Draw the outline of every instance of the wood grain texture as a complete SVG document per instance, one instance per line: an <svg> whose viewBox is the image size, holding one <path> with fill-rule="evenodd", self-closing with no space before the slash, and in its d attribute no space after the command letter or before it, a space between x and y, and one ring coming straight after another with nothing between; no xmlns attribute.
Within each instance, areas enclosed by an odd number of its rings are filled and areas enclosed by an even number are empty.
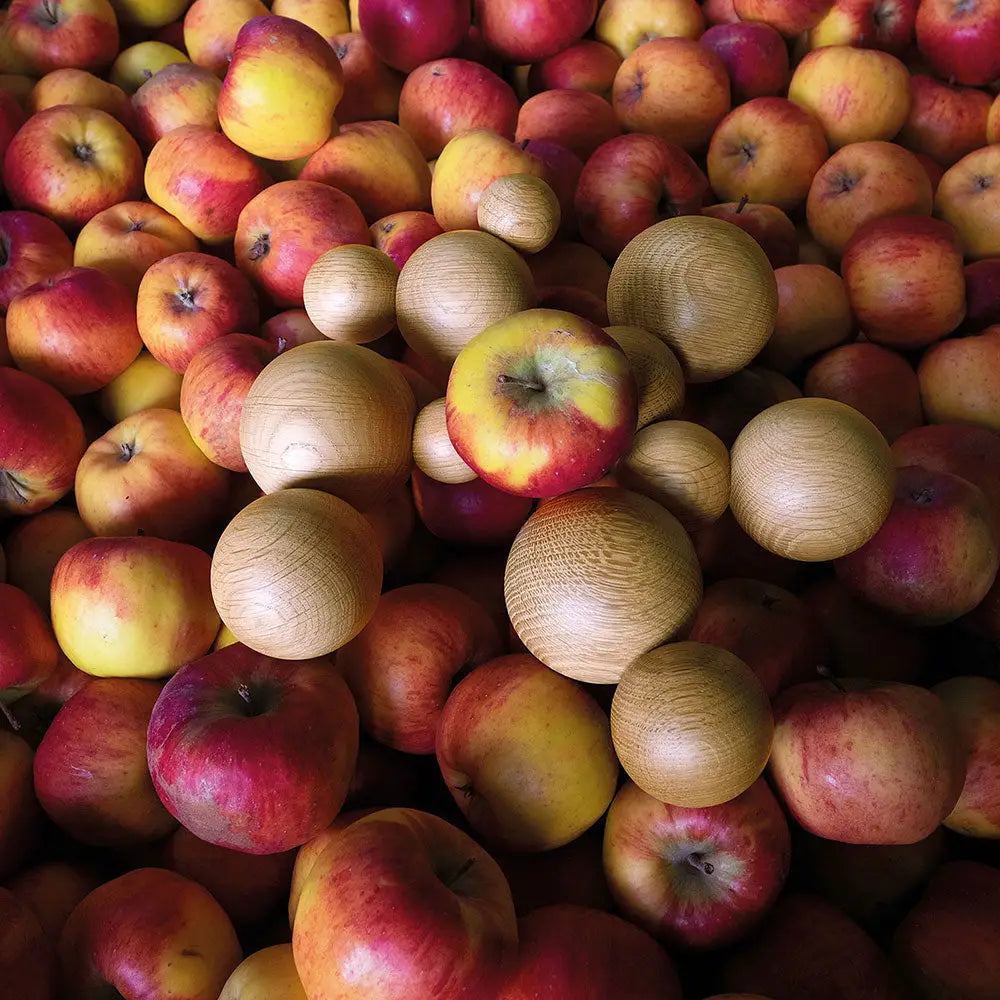
<svg viewBox="0 0 1000 1000"><path fill-rule="evenodd" d="M399 271L394 261L384 252L373 247L356 244L347 244L331 249L318 258L307 273L303 290L304 304L309 319L330 340L360 344L375 340L389 332L395 325L395 296Z"/></svg>
<svg viewBox="0 0 1000 1000"><path fill-rule="evenodd" d="M629 451L618 464L616 476L621 485L647 496L666 507L689 532L713 524L724 512L729 503L730 485L730 455L725 445L713 432L698 424L675 419L651 424L638 432Z"/></svg>
<svg viewBox="0 0 1000 1000"><path fill-rule="evenodd" d="M727 650L695 641L666 644L636 658L624 671L613 698L611 713L612 737L622 766L637 786L660 801L688 808L707 807L725 802L744 792L762 774L769 756L774 731L770 702L760 680L744 662Z"/></svg>
<svg viewBox="0 0 1000 1000"><path fill-rule="evenodd" d="M526 174L502 175L490 183L482 193L477 211L477 220L481 229L498 237L519 251L536 254L546 247L556 237L561 221L560 203L553 190L542 178Z"/></svg>
<svg viewBox="0 0 1000 1000"><path fill-rule="evenodd" d="M688 382L706 382L720 379L746 366L766 344L774 328L778 304L777 287L772 268L763 250L753 238L731 223L703 216L682 216L656 223L634 238L621 253L613 266L607 294L608 315L612 325L637 325L657 335L676 352Z"/></svg>
<svg viewBox="0 0 1000 1000"><path fill-rule="evenodd" d="M638 414L637 428L641 428L656 421L677 415L683 406L685 394L684 374L676 355L664 341L643 328L634 326L611 326L604 329L622 348L629 360L637 384Z"/></svg>
<svg viewBox="0 0 1000 1000"><path fill-rule="evenodd" d="M397 286L396 301L397 323L404 338L414 351L448 368L466 343L489 325L535 305L534 283L528 266L512 247L490 234L472 230L456 230L436 236L418 248L403 266Z"/></svg>
<svg viewBox="0 0 1000 1000"><path fill-rule="evenodd" d="M640 654L664 642L691 619L702 597L702 577L691 540L675 517L657 503L634 492L614 487L590 487L557 497L537 509L518 533L509 553L504 582L507 608L515 631L528 650L554 670L583 682L616 683L627 664Z"/></svg>
<svg viewBox="0 0 1000 1000"><path fill-rule="evenodd" d="M398 366L366 347L325 341L303 344L280 355L263 369L248 393L241 418L240 439L242 453L253 478L266 493L297 486L326 490L364 511L385 501L407 479L412 463L412 431L416 408L412 390Z"/></svg>
<svg viewBox="0 0 1000 1000"><path fill-rule="evenodd" d="M801 561L826 561L848 554L867 542L879 530L891 507L896 475L889 445L874 424L856 410L838 401L816 398L786 400L762 412L747 424L736 440L731 451L731 506L736 520L751 538L774 554Z"/></svg>
<svg viewBox="0 0 1000 1000"><path fill-rule="evenodd" d="M368 521L345 501L318 490L294 488L263 496L240 511L224 530L213 555L211 574L212 596L222 619L239 641L264 654L285 659L304 659L329 654L357 635L374 613L381 591L383 567L377 536Z"/></svg>
<svg viewBox="0 0 1000 1000"><path fill-rule="evenodd" d="M418 412L414 425L413 440L413 454L415 465L429 477L443 483L454 484L469 482L478 476L459 455L451 441L446 424L446 399L442 397L428 404Z"/></svg>

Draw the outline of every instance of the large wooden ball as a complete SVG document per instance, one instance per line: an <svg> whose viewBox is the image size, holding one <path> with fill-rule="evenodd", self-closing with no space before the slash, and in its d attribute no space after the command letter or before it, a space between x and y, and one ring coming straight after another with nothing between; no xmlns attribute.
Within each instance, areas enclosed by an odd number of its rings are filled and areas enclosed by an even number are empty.
<svg viewBox="0 0 1000 1000"><path fill-rule="evenodd" d="M240 511L222 533L212 558L211 581L213 598L223 622L241 642L266 655L287 659L303 659L329 654L356 636L373 615L381 591L383 564L377 536L369 521L346 502L323 491L295 488L263 496Z"/></svg>
<svg viewBox="0 0 1000 1000"><path fill-rule="evenodd" d="M731 374L748 365L769 340L777 317L778 297L774 271L760 245L739 227L721 220L699 216L681 216L657 223L636 236L624 249L613 266L607 294L608 316L613 325L638 325L660 336L677 354L688 382L710 382Z"/></svg>
<svg viewBox="0 0 1000 1000"><path fill-rule="evenodd" d="M536 253L548 246L558 232L561 220L560 204L553 190L542 178L527 174L510 174L500 176L490 183L482 193L477 210L477 220L481 229L500 238L518 250L528 253Z"/></svg>
<svg viewBox="0 0 1000 1000"><path fill-rule="evenodd" d="M633 658L666 641L692 617L702 597L701 571L690 538L675 517L655 501L631 491L613 487L589 487L554 498L537 509L520 530L511 547L505 573L505 598L513 627L528 650L554 670L583 682L615 683Z"/></svg>
<svg viewBox="0 0 1000 1000"><path fill-rule="evenodd" d="M682 807L697 808L721 804L744 792L761 775L770 754L773 732L773 722L769 698L759 678L743 661L727 650L703 643L683 642L664 645L636 658L623 672L613 698L611 714L612 738L622 766L635 784L657 800Z"/></svg>
<svg viewBox="0 0 1000 1000"><path fill-rule="evenodd" d="M487 233L470 230L455 230L436 236L419 247L405 263L399 277L396 296L397 325L405 340L414 351L448 368L466 344L489 325L536 305L534 284L528 265L511 246Z"/></svg>
<svg viewBox="0 0 1000 1000"><path fill-rule="evenodd" d="M244 459L253 478L266 493L297 486L326 490L364 511L386 500L408 477L412 462L412 431L415 414L414 394L399 367L364 346L325 341L303 344L278 356L263 369L248 392L241 418L240 443Z"/></svg>
<svg viewBox="0 0 1000 1000"><path fill-rule="evenodd" d="M761 546L783 557L801 561L826 561L844 556L863 545L878 531L889 512L893 500L895 477L893 458L888 444L878 429L858 411L839 401L811 397L789 400L770 407L752 419L740 433L731 450L731 508L742 529Z"/></svg>

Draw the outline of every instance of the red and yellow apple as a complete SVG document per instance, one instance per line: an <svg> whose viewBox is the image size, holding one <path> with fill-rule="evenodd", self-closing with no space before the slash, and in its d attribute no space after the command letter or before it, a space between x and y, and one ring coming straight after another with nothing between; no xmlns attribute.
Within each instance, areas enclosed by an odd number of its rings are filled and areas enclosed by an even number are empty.
<svg viewBox="0 0 1000 1000"><path fill-rule="evenodd" d="M344 91L336 109L336 119L341 125L358 121L395 120L399 117L401 92L405 79L403 75L382 62L364 35L359 32L343 32L328 38L342 66Z"/></svg>
<svg viewBox="0 0 1000 1000"><path fill-rule="evenodd" d="M60 227L46 216L34 212L20 211L0 211L0 312L6 312L12 299L26 288L72 266L74 262L74 249L72 243Z"/></svg>
<svg viewBox="0 0 1000 1000"><path fill-rule="evenodd" d="M41 78L33 88L29 97L29 108L32 114L62 104L85 106L100 109L112 115L131 131L133 123L132 108L128 97L121 88L83 69L65 68L51 71Z"/></svg>
<svg viewBox="0 0 1000 1000"><path fill-rule="evenodd" d="M184 15L182 32L184 48L194 64L208 69L220 79L226 74L239 32L250 19L270 14L269 9L259 0L195 0Z"/></svg>
<svg viewBox="0 0 1000 1000"><path fill-rule="evenodd" d="M114 8L107 0L61 0L54 4L41 0L12 0L3 22L3 31L17 63L32 76L39 77L53 70L68 68L102 72L111 64L119 49L119 30Z"/></svg>
<svg viewBox="0 0 1000 1000"><path fill-rule="evenodd" d="M209 68L189 63L177 63L166 66L139 87L131 97L136 136L147 150L173 129L188 125L200 125L214 130L218 127L217 104L222 82Z"/></svg>

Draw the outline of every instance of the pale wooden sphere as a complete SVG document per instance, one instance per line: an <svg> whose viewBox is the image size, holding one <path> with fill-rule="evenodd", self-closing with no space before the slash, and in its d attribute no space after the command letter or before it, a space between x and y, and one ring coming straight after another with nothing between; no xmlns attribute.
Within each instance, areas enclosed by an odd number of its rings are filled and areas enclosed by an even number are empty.
<svg viewBox="0 0 1000 1000"><path fill-rule="evenodd" d="M683 406L685 395L685 387L683 371L675 354L665 342L645 329L633 326L612 326L604 329L621 347L629 360L637 385L638 415L637 427L641 428L656 421L677 415Z"/></svg>
<svg viewBox="0 0 1000 1000"><path fill-rule="evenodd" d="M429 477L443 483L454 484L466 483L478 477L456 451L448 433L446 423L446 399L442 397L431 402L420 410L416 418L413 435L413 455L416 466Z"/></svg>
<svg viewBox="0 0 1000 1000"><path fill-rule="evenodd" d="M413 393L398 366L363 346L323 341L303 344L275 357L258 376L245 399L240 426L240 448L253 478L267 494L296 485L325 490L364 510L383 502L408 478L412 463L412 431L416 408Z"/></svg>
<svg viewBox="0 0 1000 1000"><path fill-rule="evenodd" d="M295 488L263 496L240 511L222 533L212 558L211 581L213 598L223 622L241 642L266 655L287 659L303 659L329 654L356 636L371 618L378 601L382 583L383 564L376 533L368 521L346 502L323 491Z"/></svg>
<svg viewBox="0 0 1000 1000"><path fill-rule="evenodd" d="M702 598L702 575L691 540L675 517L659 504L639 494L616 487L589 487L556 497L537 509L517 534L509 552L504 583L507 608L514 629L527 649L551 668L579 681L614 684L634 657L666 641L691 619Z"/></svg>
<svg viewBox="0 0 1000 1000"><path fill-rule="evenodd" d="M621 485L650 497L672 512L689 532L705 527L719 519L729 505L730 483L730 456L725 444L712 432L699 424L678 420L668 420L651 424L637 433L630 449L618 464L616 475Z"/></svg>
<svg viewBox="0 0 1000 1000"><path fill-rule="evenodd" d="M405 340L416 353L449 368L465 344L489 325L535 305L535 291L530 269L514 249L495 236L474 230L455 230L438 235L420 246L404 264L397 283L396 306L398 327Z"/></svg>
<svg viewBox="0 0 1000 1000"><path fill-rule="evenodd" d="M778 306L777 286L772 267L760 245L739 227L721 220L700 216L682 216L658 222L635 237L624 249L613 266L607 293L608 316L613 325L637 325L659 336L677 353L688 382L708 382L723 378L743 368L760 352L773 332Z"/></svg>
<svg viewBox="0 0 1000 1000"><path fill-rule="evenodd" d="M754 417L740 433L731 450L731 485L730 506L742 529L761 546L783 557L803 561L824 561L842 557L863 545L878 531L889 512L893 498L895 479L893 458L888 443L873 423L852 407L838 401L808 397L778 403Z"/></svg>
<svg viewBox="0 0 1000 1000"><path fill-rule="evenodd" d="M348 244L333 248L318 258L306 274L303 290L304 306L310 321L327 337L336 341L361 344L376 340L395 327L395 296L399 271L393 260L381 250L366 245Z"/></svg>
<svg viewBox="0 0 1000 1000"><path fill-rule="evenodd" d="M725 802L744 792L761 775L769 757L773 734L773 722L769 698L759 678L742 660L727 650L703 643L682 642L663 645L636 658L624 671L612 700L611 721L613 742L622 766L638 787L659 801L687 808L707 807Z"/></svg>
<svg viewBox="0 0 1000 1000"><path fill-rule="evenodd" d="M522 252L537 253L546 247L557 235L561 221L560 203L552 188L541 177L525 174L511 174L497 177L482 192L477 212L477 220L481 229L496 236Z"/></svg>

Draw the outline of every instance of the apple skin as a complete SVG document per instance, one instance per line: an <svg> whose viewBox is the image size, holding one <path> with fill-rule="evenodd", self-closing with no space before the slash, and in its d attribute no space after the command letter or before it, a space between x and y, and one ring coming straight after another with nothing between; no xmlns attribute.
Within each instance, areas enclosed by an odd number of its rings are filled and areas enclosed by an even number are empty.
<svg viewBox="0 0 1000 1000"><path fill-rule="evenodd" d="M793 223L781 209L772 205L735 202L729 202L705 207L701 214L723 220L739 227L752 236L765 252L772 267L776 269L797 264L799 254L798 235Z"/></svg>
<svg viewBox="0 0 1000 1000"><path fill-rule="evenodd" d="M72 489L76 469L86 445L82 421L66 398L53 387L33 376L9 367L0 367L0 470L0 514L26 516L51 506Z"/></svg>
<svg viewBox="0 0 1000 1000"><path fill-rule="evenodd" d="M969 153L987 144L986 125L992 102L992 96L976 88L959 87L922 74L915 74L910 79L911 105L907 120L898 137L900 143L915 152L927 154L944 167L950 166Z"/></svg>
<svg viewBox="0 0 1000 1000"><path fill-rule="evenodd" d="M9 583L0 583L0 600L5 613L0 621L0 701L7 704L28 693L43 682L56 669L59 649L41 606L24 591Z"/></svg>
<svg viewBox="0 0 1000 1000"><path fill-rule="evenodd" d="M259 331L260 338L274 347L276 355L303 343L320 342L326 339L323 335L312 323L304 309L290 309L276 314L262 324Z"/></svg>
<svg viewBox="0 0 1000 1000"><path fill-rule="evenodd" d="M80 1000L116 991L125 998L183 996L187 1000L216 1000L226 980L243 956L230 920L216 900L199 884L162 868L138 868L105 883L89 894L70 915L59 940L59 955L66 1000Z"/></svg>
<svg viewBox="0 0 1000 1000"><path fill-rule="evenodd" d="M47 861L23 870L6 884L11 892L34 912L48 940L56 942L72 910L94 889L102 882L96 871L79 862Z"/></svg>
<svg viewBox="0 0 1000 1000"><path fill-rule="evenodd" d="M184 15L182 31L183 50L188 53L192 63L207 68L221 80L225 76L239 31L252 18L269 14L269 9L259 0L195 0Z"/></svg>
<svg viewBox="0 0 1000 1000"><path fill-rule="evenodd" d="M592 39L583 39L554 55L532 65L528 77L528 85L531 92L536 94L551 89L568 88L589 91L606 99L610 98L615 74L623 59L610 45Z"/></svg>
<svg viewBox="0 0 1000 1000"><path fill-rule="evenodd" d="M144 350L122 373L102 390L98 398L100 412L110 423L117 423L142 410L152 408L179 409L182 376L163 365Z"/></svg>
<svg viewBox="0 0 1000 1000"><path fill-rule="evenodd" d="M601 0L594 28L595 37L609 46L623 59L645 42L660 37L682 37L696 39L705 31L706 14L694 0Z"/></svg>
<svg viewBox="0 0 1000 1000"><path fill-rule="evenodd" d="M963 329L972 332L979 332L992 325L1000 324L1000 259L992 258L967 264L965 270L967 308Z"/></svg>
<svg viewBox="0 0 1000 1000"><path fill-rule="evenodd" d="M59 226L47 217L34 212L12 211L0 212L0 245L3 261L0 265L0 312L6 313L13 298L26 288L72 266L74 261L73 244Z"/></svg>
<svg viewBox="0 0 1000 1000"><path fill-rule="evenodd" d="M823 19L809 31L807 42L810 49L839 44L879 49L900 56L912 45L918 0L834 0L833 5Z"/></svg>
<svg viewBox="0 0 1000 1000"><path fill-rule="evenodd" d="M335 111L336 119L341 125L359 121L382 120L396 120L399 115L401 90L407 77L388 66L378 57L370 43L360 31L338 33L328 38L341 64L343 74L344 92Z"/></svg>
<svg viewBox="0 0 1000 1000"><path fill-rule="evenodd" d="M474 21L479 27L486 46L504 61L523 64L537 62L554 55L581 39L594 22L598 6L597 0L474 0Z"/></svg>
<svg viewBox="0 0 1000 1000"><path fill-rule="evenodd" d="M702 34L699 40L700 44L714 52L722 61L730 78L733 105L739 105L757 97L782 95L790 79L789 56L785 41L771 25L756 20L732 24L714 25Z"/></svg>
<svg viewBox="0 0 1000 1000"><path fill-rule="evenodd" d="M788 875L791 848L789 828L777 801L764 780L760 779L731 801L709 808L686 808L660 803L629 781L620 789L609 811L605 826L604 865L612 893L623 914L672 947L688 949L717 948L745 937L773 905Z"/></svg>
<svg viewBox="0 0 1000 1000"><path fill-rule="evenodd" d="M129 131L133 131L134 121L129 97L120 87L82 69L64 68L50 71L37 82L29 95L28 108L32 114L58 105L69 104L93 107L107 112L121 122Z"/></svg>
<svg viewBox="0 0 1000 1000"><path fill-rule="evenodd" d="M303 888L293 927L293 955L307 996L335 996L348 1000L432 1000L446 996L495 997L516 955L517 925L509 888L496 862L466 834L439 817L408 808L376 811L351 823L321 854ZM357 963L359 954L371 959L363 968Z"/></svg>
<svg viewBox="0 0 1000 1000"><path fill-rule="evenodd" d="M692 533L692 540L706 581L733 578L748 578L774 584L789 589L794 589L801 569L800 564L776 555L761 547L743 531L728 508L717 521Z"/></svg>
<svg viewBox="0 0 1000 1000"><path fill-rule="evenodd" d="M496 1000L533 1000L540 997L571 997L575 1000L603 1000L612 996L619 1000L681 1000L680 984L670 958L652 938L620 917L584 906L564 904L540 907L518 921L519 950L515 969Z"/></svg>
<svg viewBox="0 0 1000 1000"><path fill-rule="evenodd" d="M561 216L557 236L563 239L574 239L578 229L575 211L575 197L583 167L583 160L574 152L561 144L548 139L524 139L519 145L548 169L545 179L559 200Z"/></svg>
<svg viewBox="0 0 1000 1000"><path fill-rule="evenodd" d="M136 136L142 146L148 150L161 138L175 128L187 125L200 125L214 130L218 128L217 103L222 84L218 77L206 67L187 63L177 63L165 66L144 83L131 97Z"/></svg>
<svg viewBox="0 0 1000 1000"><path fill-rule="evenodd" d="M922 0L918 9L915 26L917 46L921 55L939 77L970 86L985 86L1000 76L1000 2L992 0Z"/></svg>
<svg viewBox="0 0 1000 1000"><path fill-rule="evenodd" d="M130 96L146 81L167 65L190 62L184 52L168 43L150 39L137 42L122 49L112 66L109 76L111 81Z"/></svg>
<svg viewBox="0 0 1000 1000"><path fill-rule="evenodd" d="M157 840L171 833L177 824L157 797L146 764L146 729L161 687L150 680L118 678L94 678L68 700L58 712L37 749L34 762L35 791L44 810L60 828L81 843L119 849Z"/></svg>
<svg viewBox="0 0 1000 1000"><path fill-rule="evenodd" d="M930 423L961 423L979 426L994 431L1000 431L1000 410L997 399L1000 388L997 378L996 358L1000 356L1000 326L992 326L982 333L970 337L948 339L932 346L923 356L918 367L918 376L926 417Z"/></svg>
<svg viewBox="0 0 1000 1000"><path fill-rule="evenodd" d="M997 207L1000 203L1000 141L969 153L945 172L937 188L935 199L935 210L939 216L957 228L967 260L977 260L1000 256L1000 222L997 215Z"/></svg>
<svg viewBox="0 0 1000 1000"><path fill-rule="evenodd" d="M834 0L734 0L733 5L735 13L744 21L759 21L770 24L784 35L791 37L813 28L829 12Z"/></svg>
<svg viewBox="0 0 1000 1000"><path fill-rule="evenodd" d="M577 155L582 161L586 161L596 148L622 132L611 105L604 98L586 91L570 89L545 90L529 98L520 108L514 141L521 143L528 139L552 141L561 145Z"/></svg>
<svg viewBox="0 0 1000 1000"><path fill-rule="evenodd" d="M0 793L3 797L4 811L0 816L0 878L6 880L20 869L36 847L41 831L42 814L34 791L32 771L33 765L33 752L28 743L17 734L0 729Z"/></svg>
<svg viewBox="0 0 1000 1000"><path fill-rule="evenodd" d="M466 0L358 0L358 25L381 60L395 69L408 73L425 63L446 56L454 50L468 33L471 23L471 4Z"/></svg>
<svg viewBox="0 0 1000 1000"><path fill-rule="evenodd" d="M51 942L32 910L8 889L0 887L0 924L4 929L4 947L0 957L0 969L3 973L5 988L20 1000L55 1000L57 970Z"/></svg>
<svg viewBox="0 0 1000 1000"><path fill-rule="evenodd" d="M247 956L234 971L223 987L218 1000L308 1000L295 967L291 943L281 943L265 947Z"/></svg>
<svg viewBox="0 0 1000 1000"><path fill-rule="evenodd" d="M407 211L390 214L374 222L369 228L372 245L387 254L400 270L415 250L431 239L444 231L431 213L420 211Z"/></svg>
<svg viewBox="0 0 1000 1000"><path fill-rule="evenodd" d="M10 44L23 61L26 70L37 77L64 67L100 72L108 68L119 51L119 29L113 6L106 0L61 0L57 7L50 7L41 0L12 0L6 13L4 29Z"/></svg>

